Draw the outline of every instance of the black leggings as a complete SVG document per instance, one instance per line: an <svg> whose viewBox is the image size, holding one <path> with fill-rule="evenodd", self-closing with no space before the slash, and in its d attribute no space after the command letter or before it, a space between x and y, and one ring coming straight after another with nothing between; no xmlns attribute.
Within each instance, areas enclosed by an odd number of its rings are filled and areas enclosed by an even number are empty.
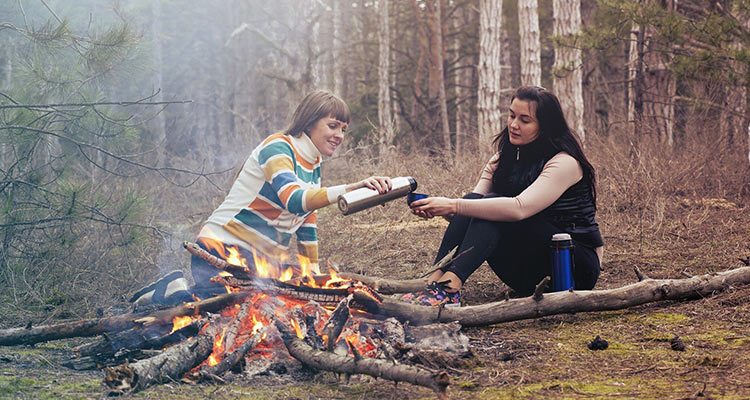
<svg viewBox="0 0 750 400"><path fill-rule="evenodd" d="M436 257L435 263L441 260L454 248L458 246L457 254L470 250L456 259L452 264L444 268L442 272L453 272L464 282L486 260L494 272L505 284L521 295L528 295L532 293L539 282L552 272L550 244L552 235L562 231L537 215L518 222L498 222L456 215L451 221L445 233ZM593 249L585 246L574 240L574 271L575 289L588 290L593 288L599 276L600 265L598 257ZM483 195L471 193L463 198L476 199L484 197L496 197L496 194Z"/></svg>

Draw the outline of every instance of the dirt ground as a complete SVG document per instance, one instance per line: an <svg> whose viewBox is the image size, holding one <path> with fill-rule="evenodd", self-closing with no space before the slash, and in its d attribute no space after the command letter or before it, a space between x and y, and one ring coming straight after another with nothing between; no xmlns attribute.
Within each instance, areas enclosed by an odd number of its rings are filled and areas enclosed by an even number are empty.
<svg viewBox="0 0 750 400"><path fill-rule="evenodd" d="M463 364L449 369L452 383L448 391L450 398L475 399L535 398L718 398L735 399L750 398L750 287L742 285L699 300L658 302L616 311L558 315L464 330L471 340L475 357ZM614 288L635 282L635 265L651 278L679 278L745 266L741 259L750 258L750 216L742 205L712 201L698 204L677 203L666 209L667 219L656 226L644 223L638 232L631 232L621 226L601 224L607 245L601 277L596 289ZM332 207L321 212L321 242L325 243L323 256L351 271L395 278L413 278L428 269L446 222L441 219L423 220L409 214L402 205L390 205L344 218ZM361 399L435 398L428 389L356 376L348 380L325 372L300 381L284 376L269 376L246 379L231 376L226 384L212 385L167 384L148 389L127 398L219 398L286 399L346 398ZM0 398L100 398L106 395L100 371L76 372L60 365L71 356L70 348L89 339L81 338L52 342L30 347L0 347ZM501 300L504 286L485 265L468 281L462 293L462 301L469 305ZM608 342L608 349L595 351L586 347L597 336ZM670 342L676 335L685 343L684 351L673 350Z"/></svg>

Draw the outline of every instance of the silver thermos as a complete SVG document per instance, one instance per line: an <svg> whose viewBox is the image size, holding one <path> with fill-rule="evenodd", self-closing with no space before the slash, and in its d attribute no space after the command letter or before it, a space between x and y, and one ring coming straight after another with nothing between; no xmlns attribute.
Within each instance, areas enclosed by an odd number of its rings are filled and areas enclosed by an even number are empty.
<svg viewBox="0 0 750 400"><path fill-rule="evenodd" d="M380 194L375 190L367 188L360 188L344 194L338 197L338 207L344 215L348 215L404 196L417 189L417 181L412 177L398 177L391 179L392 187L387 193Z"/></svg>

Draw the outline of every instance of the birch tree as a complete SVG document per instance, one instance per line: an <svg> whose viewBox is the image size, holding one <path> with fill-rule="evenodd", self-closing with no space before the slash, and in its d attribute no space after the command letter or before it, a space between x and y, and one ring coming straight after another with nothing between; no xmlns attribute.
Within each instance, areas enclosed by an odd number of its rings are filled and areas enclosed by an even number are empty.
<svg viewBox="0 0 750 400"><path fill-rule="evenodd" d="M379 126L380 132L379 137L380 149L379 154L382 159L387 157L390 147L393 143L393 120L391 114L390 83L389 75L390 73L390 44L389 21L389 0L380 0L378 3L378 27L379 57L378 80L378 108Z"/></svg>
<svg viewBox="0 0 750 400"><path fill-rule="evenodd" d="M553 33L558 38L555 42L554 79L554 89L558 97L569 124L578 134L582 142L585 138L583 122L584 107L582 85L582 53L579 47L574 43L576 36L580 31L581 25L581 7L580 0L553 0Z"/></svg>
<svg viewBox="0 0 750 400"><path fill-rule="evenodd" d="M518 14L520 39L521 83L522 86L528 86L541 85L541 51L537 4L537 0L518 0Z"/></svg>
<svg viewBox="0 0 750 400"><path fill-rule="evenodd" d="M502 2L497 0L480 0L480 35L479 62L477 67L478 81L477 106L478 114L479 148L483 151L490 149L492 137L502 130L501 110L503 106L500 95L502 76L501 62L502 40Z"/></svg>

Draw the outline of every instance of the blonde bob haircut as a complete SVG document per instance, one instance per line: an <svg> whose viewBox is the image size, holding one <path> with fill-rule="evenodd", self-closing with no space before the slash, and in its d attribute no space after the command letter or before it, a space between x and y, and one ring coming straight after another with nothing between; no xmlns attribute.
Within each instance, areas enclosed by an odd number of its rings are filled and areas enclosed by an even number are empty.
<svg viewBox="0 0 750 400"><path fill-rule="evenodd" d="M291 124L284 132L284 134L299 137L302 133L309 134L309 130L321 119L330 116L342 122L349 123L350 119L350 111L348 106L342 99L330 92L325 90L316 90L306 95L297 107L292 116Z"/></svg>

